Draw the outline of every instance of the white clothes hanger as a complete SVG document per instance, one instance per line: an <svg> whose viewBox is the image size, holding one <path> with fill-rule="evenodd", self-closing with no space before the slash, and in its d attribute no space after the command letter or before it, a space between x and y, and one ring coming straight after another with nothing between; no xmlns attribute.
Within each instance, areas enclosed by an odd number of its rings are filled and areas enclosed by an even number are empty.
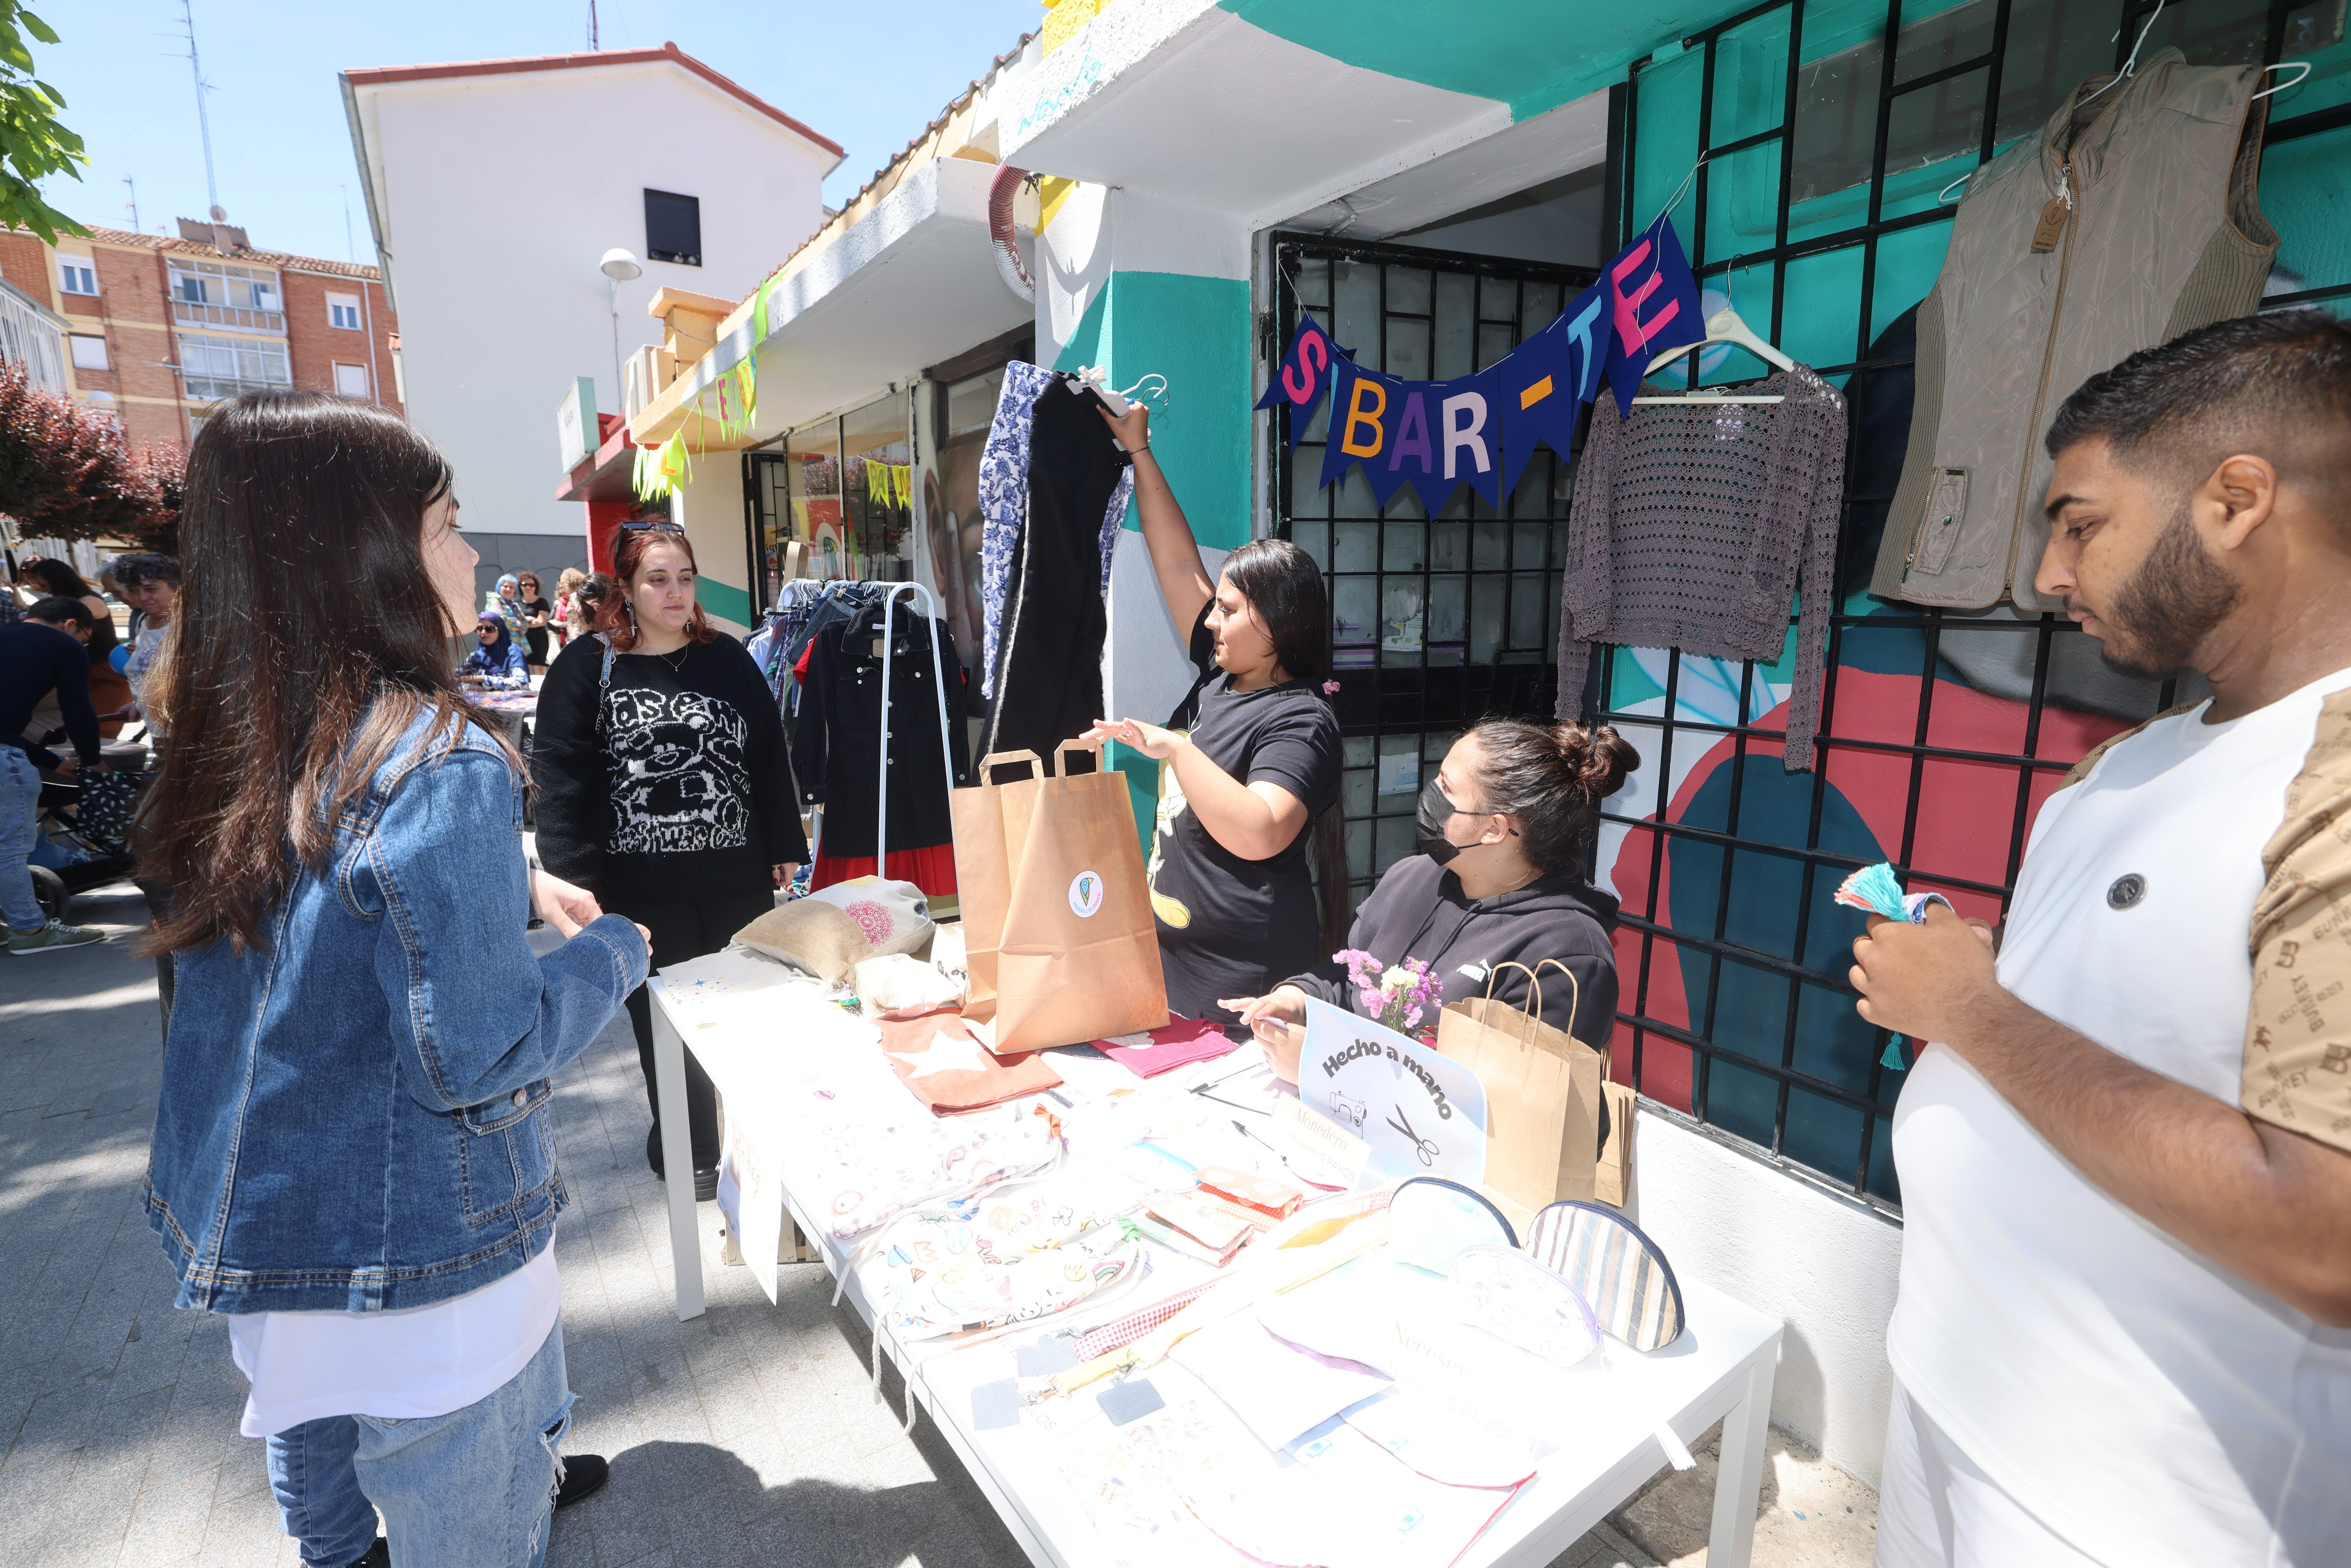
<svg viewBox="0 0 2351 1568"><path fill-rule="evenodd" d="M2135 75L2139 53L2168 0L2158 0L2155 9L2145 24L2121 69L2105 84L2080 99L2075 106L2076 110L2124 80ZM2119 29L2115 37L2119 38Z"/></svg>
<svg viewBox="0 0 2351 1568"><path fill-rule="evenodd" d="M2299 68L2303 74L2290 81L2283 81L2252 96L2254 100L2262 99L2288 88L2299 85L2312 74L2314 67L2310 61L2296 60L2281 62L2263 67L2262 73Z"/></svg>
<svg viewBox="0 0 2351 1568"><path fill-rule="evenodd" d="M1707 336L1696 343L1679 346L1656 356L1645 370L1645 378L1682 357L1712 343L1722 342L1740 347L1781 370L1794 371L1794 361L1751 329L1733 308L1725 308L1706 322ZM1636 405L1676 403L1773 404L1784 402L1783 395L1720 394L1699 388L1686 394L1637 396L1632 401Z"/></svg>

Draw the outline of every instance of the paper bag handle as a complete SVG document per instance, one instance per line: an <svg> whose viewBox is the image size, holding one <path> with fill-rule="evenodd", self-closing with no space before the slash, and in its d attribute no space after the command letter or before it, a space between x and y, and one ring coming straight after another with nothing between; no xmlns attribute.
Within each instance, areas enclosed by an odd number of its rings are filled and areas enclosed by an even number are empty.
<svg viewBox="0 0 2351 1568"><path fill-rule="evenodd" d="M1065 740L1055 747L1053 757L1053 775L1061 778L1074 777L1068 773L1066 767L1066 754L1074 751L1094 755L1096 758L1096 771L1102 771L1099 747L1078 740Z"/></svg>
<svg viewBox="0 0 2351 1568"><path fill-rule="evenodd" d="M1518 968L1528 977L1531 1008L1520 1009L1528 1024L1520 1040L1522 1047L1531 1045L1534 1025L1540 1021L1541 1011L1541 984L1537 970L1517 961L1501 961L1489 968L1485 999L1492 1000L1494 986L1502 968Z"/></svg>
<svg viewBox="0 0 2351 1568"><path fill-rule="evenodd" d="M988 754L982 758L977 771L977 783L983 788L994 788L989 772L995 766L1026 761L1040 779L1049 776L1044 762L1034 751L1025 748Z"/></svg>
<svg viewBox="0 0 2351 1568"><path fill-rule="evenodd" d="M1563 961L1554 958L1543 960L1535 967L1556 967L1568 976L1573 989L1567 1033L1571 1040L1574 1040L1573 1028L1575 1014L1580 1009L1580 985L1574 973ZM1601 1076L1604 1080L1608 1079L1613 1041L1613 1030L1610 1038L1596 1047L1587 1045L1586 1049L1593 1050L1601 1060Z"/></svg>

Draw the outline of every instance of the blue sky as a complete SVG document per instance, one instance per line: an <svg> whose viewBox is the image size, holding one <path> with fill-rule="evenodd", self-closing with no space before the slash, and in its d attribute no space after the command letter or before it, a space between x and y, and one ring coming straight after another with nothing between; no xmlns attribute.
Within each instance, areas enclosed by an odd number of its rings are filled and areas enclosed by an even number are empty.
<svg viewBox="0 0 2351 1568"><path fill-rule="evenodd" d="M373 260L337 74L346 68L571 52L586 48L589 0L404 0L384 6L194 0L194 22L205 75L220 203L257 247L337 259ZM657 47L667 39L842 145L849 155L823 187L826 202L837 205L1043 15L1040 0L872 0L815 5L795 0L598 0L603 47ZM208 201L179 0L34 0L33 7L62 37L57 47L34 46L37 73L67 97L66 123L84 138L91 159L82 181L53 179L43 190L51 204L93 225L131 227L126 176L135 179L141 226L151 232L180 216L203 218ZM613 135L633 133L616 113ZM349 247L342 187L349 186Z"/></svg>

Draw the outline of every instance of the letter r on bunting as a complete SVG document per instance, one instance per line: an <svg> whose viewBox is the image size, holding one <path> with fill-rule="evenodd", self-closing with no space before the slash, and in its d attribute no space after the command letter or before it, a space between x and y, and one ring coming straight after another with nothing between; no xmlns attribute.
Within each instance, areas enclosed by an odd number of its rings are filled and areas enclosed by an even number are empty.
<svg viewBox="0 0 2351 1568"><path fill-rule="evenodd" d="M1442 403L1444 451L1443 472L1447 479L1456 478L1456 450L1466 445L1474 455L1477 473L1485 474L1491 468L1487 442L1483 434L1487 419L1487 403L1484 395L1471 391L1446 398ZM1469 416L1466 424L1456 418L1464 413Z"/></svg>

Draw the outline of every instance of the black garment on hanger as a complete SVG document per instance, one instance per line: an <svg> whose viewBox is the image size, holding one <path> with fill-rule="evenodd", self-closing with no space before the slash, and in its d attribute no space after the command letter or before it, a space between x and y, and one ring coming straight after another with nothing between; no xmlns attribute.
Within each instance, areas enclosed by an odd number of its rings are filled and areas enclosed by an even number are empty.
<svg viewBox="0 0 2351 1568"><path fill-rule="evenodd" d="M1027 748L1050 760L1056 745L1083 734L1103 713L1101 660L1107 632L1101 539L1104 512L1129 458L1115 444L1094 394L1073 390L1071 378L1056 376L1038 397L1032 416L1028 516L1015 555L998 635L993 703L983 753Z"/></svg>
<svg viewBox="0 0 2351 1568"><path fill-rule="evenodd" d="M874 651L883 634L882 609L872 605L820 632L811 643L792 744L793 763L807 800L826 806L820 849L829 858L871 857L876 853L883 660ZM934 677L930 636L938 638L938 661L947 690L949 761L959 784L969 778L965 721L967 677L945 621L928 621L903 602L895 615L890 673L891 701L889 845L893 852L937 845L952 841L947 790L940 764L939 699Z"/></svg>

